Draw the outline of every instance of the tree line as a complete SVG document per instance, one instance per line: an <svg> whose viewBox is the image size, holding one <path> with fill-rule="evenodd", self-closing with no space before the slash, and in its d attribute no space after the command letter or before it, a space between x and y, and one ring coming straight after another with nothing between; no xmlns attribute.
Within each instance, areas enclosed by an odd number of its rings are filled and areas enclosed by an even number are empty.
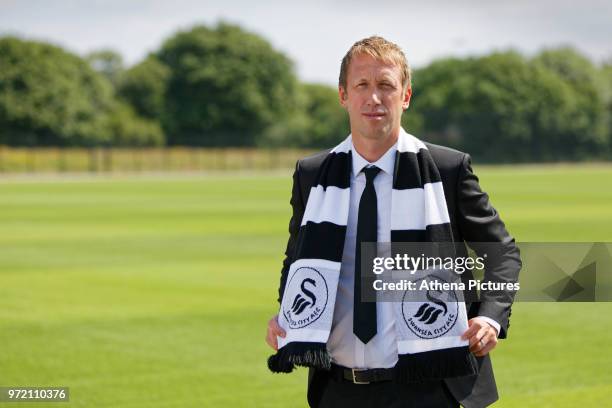
<svg viewBox="0 0 612 408"><path fill-rule="evenodd" d="M221 22L214 26L199 25L176 33L164 41L160 47L134 66L125 67L119 54L111 50L102 50L80 57L55 45L8 36L0 37L0 145L21 146L239 146L327 148L335 145L349 133L348 116L338 102L337 89L326 85L300 82L297 78L292 61L263 38L234 25ZM612 64L597 65L571 47L559 47L528 57L514 51L498 52L479 57L439 59L413 73L413 96L410 108L403 116L403 125L408 131L425 140L463 150L484 161L503 162L610 159L612 150Z"/></svg>

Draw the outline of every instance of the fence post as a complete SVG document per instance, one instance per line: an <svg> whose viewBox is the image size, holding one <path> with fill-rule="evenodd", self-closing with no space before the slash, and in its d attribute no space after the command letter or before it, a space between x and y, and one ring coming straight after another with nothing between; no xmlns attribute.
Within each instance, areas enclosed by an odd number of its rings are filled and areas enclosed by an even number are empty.
<svg viewBox="0 0 612 408"><path fill-rule="evenodd" d="M189 153L190 161L190 169L188 169L192 171L196 170L199 170L198 149L197 147L190 147L192 148L188 148L190 155Z"/></svg>
<svg viewBox="0 0 612 408"><path fill-rule="evenodd" d="M36 169L36 165L35 148L31 147L30 148L26 148L27 164L28 172L33 173L34 173Z"/></svg>
<svg viewBox="0 0 612 408"><path fill-rule="evenodd" d="M269 170L278 169L279 165L279 159L280 153L279 155L280 149L277 147L271 147L269 150Z"/></svg>
<svg viewBox="0 0 612 408"><path fill-rule="evenodd" d="M225 170L227 167L227 148L218 148L218 154L219 152L218 159L219 164L218 166L218 170Z"/></svg>
<svg viewBox="0 0 612 408"><path fill-rule="evenodd" d="M64 148L60 146L60 147L57 148L57 172L61 173L66 171L66 162Z"/></svg>
<svg viewBox="0 0 612 408"><path fill-rule="evenodd" d="M103 163L104 171L109 173L112 172L113 161L112 158L112 148L107 146L103 149Z"/></svg>
<svg viewBox="0 0 612 408"><path fill-rule="evenodd" d="M88 148L89 154L89 172L95 173L97 170L97 164L95 148L93 147Z"/></svg>
<svg viewBox="0 0 612 408"><path fill-rule="evenodd" d="M250 148L246 147L244 149L244 154L245 158L244 163L244 167L239 170L249 170L253 169L253 158L252 151Z"/></svg>
<svg viewBox="0 0 612 408"><path fill-rule="evenodd" d="M136 148L132 148L129 150L131 150L134 166L134 170L141 172L142 170L142 165L140 156L139 151L140 150Z"/></svg>
<svg viewBox="0 0 612 408"><path fill-rule="evenodd" d="M169 146L166 146L162 147L162 167L164 171L168 171L170 166L170 155L169 157L170 152L169 151L170 147Z"/></svg>

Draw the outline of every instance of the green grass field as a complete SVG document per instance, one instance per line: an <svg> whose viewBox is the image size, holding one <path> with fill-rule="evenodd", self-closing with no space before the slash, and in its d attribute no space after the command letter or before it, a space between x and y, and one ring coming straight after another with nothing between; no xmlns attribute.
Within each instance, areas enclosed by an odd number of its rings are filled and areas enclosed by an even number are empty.
<svg viewBox="0 0 612 408"><path fill-rule="evenodd" d="M289 216L290 174L249 175L175 176L55 179L41 180L30 178L0 181L0 386L70 386L71 403L16 403L19 407L297 407L305 406L306 369L287 376L268 373L265 362L270 352L264 340L267 319L276 312L277 287ZM501 342L492 357L503 407L612 407L612 304L522 304L515 305L508 339ZM612 166L476 167L483 185L514 236L521 241L612 241Z"/></svg>

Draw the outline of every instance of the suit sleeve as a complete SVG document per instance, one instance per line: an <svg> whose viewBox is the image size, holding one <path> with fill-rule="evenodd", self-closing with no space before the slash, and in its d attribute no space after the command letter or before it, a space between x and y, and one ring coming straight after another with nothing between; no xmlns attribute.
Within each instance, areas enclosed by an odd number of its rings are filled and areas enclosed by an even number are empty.
<svg viewBox="0 0 612 408"><path fill-rule="evenodd" d="M466 243L475 251L478 256L483 256L486 252L484 281L517 283L520 270L522 265L519 251L495 208L491 205L488 195L481 190L478 178L472 170L470 156L466 154L461 163L457 180L458 208L459 215L457 222ZM477 305L477 315L491 318L500 324L501 328L498 338L506 338L509 325L509 321L515 291L480 291L480 301ZM487 243L496 243L494 246Z"/></svg>
<svg viewBox="0 0 612 408"><path fill-rule="evenodd" d="M290 202L292 209L292 215L289 224L289 237L281 271L278 302L281 302L290 265L293 261L296 247L299 229L302 221L305 207L302 196L300 185L300 163L298 160L293 176L293 182L292 193Z"/></svg>

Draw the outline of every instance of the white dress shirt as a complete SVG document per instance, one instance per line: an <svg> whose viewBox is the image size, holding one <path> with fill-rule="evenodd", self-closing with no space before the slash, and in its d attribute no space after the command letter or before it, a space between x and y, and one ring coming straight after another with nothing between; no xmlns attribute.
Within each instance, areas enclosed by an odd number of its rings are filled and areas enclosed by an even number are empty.
<svg viewBox="0 0 612 408"><path fill-rule="evenodd" d="M331 332L327 343L327 347L334 363L351 368L389 368L395 366L398 358L397 338L395 326L394 308L392 302L376 302L377 317L377 333L367 344L363 344L353 333L354 279L357 225L359 202L366 184L365 175L361 170L366 166L373 165L381 169L374 181L377 198L377 242L391 242L391 199L396 148L396 143L377 161L371 164L352 148L352 168L350 182L350 201L346 234L342 258ZM495 328L499 334L500 325L490 318L481 317Z"/></svg>

